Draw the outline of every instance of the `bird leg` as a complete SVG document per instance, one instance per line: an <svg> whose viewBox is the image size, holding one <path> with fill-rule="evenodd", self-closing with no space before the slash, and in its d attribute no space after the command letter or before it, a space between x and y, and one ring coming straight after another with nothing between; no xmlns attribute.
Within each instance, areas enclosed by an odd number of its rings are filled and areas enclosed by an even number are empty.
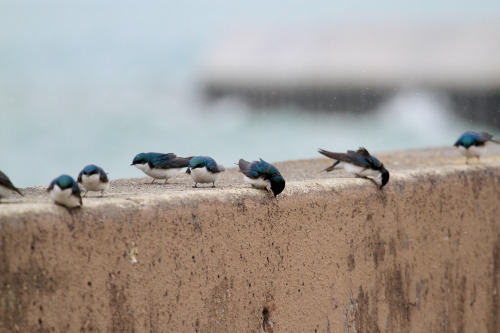
<svg viewBox="0 0 500 333"><path fill-rule="evenodd" d="M214 182L213 181L212 185L213 183L212 188L215 188L216 187Z"/></svg>
<svg viewBox="0 0 500 333"><path fill-rule="evenodd" d="M195 183L195 186L194 184L193 188L197 188L197 183Z"/></svg>
<svg viewBox="0 0 500 333"><path fill-rule="evenodd" d="M86 196L88 192L88 191L87 189L83 196L83 197L87 197Z"/></svg>
<svg viewBox="0 0 500 333"><path fill-rule="evenodd" d="M164 185L167 184L168 180L168 178L166 178L164 184Z"/></svg>

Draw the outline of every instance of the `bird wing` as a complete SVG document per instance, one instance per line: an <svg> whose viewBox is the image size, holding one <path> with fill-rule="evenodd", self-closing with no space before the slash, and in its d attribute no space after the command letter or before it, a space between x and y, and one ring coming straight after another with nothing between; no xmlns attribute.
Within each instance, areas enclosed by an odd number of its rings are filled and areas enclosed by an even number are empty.
<svg viewBox="0 0 500 333"><path fill-rule="evenodd" d="M171 168L181 168L188 167L191 158L177 157L175 158L169 162L170 169Z"/></svg>
<svg viewBox="0 0 500 333"><path fill-rule="evenodd" d="M72 186L72 194L76 196L79 200L80 205L82 205L82 201L80 189L77 183L75 181Z"/></svg>
<svg viewBox="0 0 500 333"><path fill-rule="evenodd" d="M332 165L324 170L324 171L329 172L334 170L337 165L341 162L345 162L352 163L351 160L347 154L343 153L337 153L328 151L326 150L320 149L317 151L325 156L326 156L335 160L337 161Z"/></svg>
<svg viewBox="0 0 500 333"><path fill-rule="evenodd" d="M482 132L478 134L480 135L479 136L485 141L491 140L493 137L494 136L486 132Z"/></svg>
<svg viewBox="0 0 500 333"><path fill-rule="evenodd" d="M246 176L249 177L254 177L251 172L250 169L250 165L251 163L243 159L240 159L238 163L240 171L241 172Z"/></svg>
<svg viewBox="0 0 500 333"><path fill-rule="evenodd" d="M328 150L319 149L318 152L328 157L338 161L349 162L351 162L350 161L345 153L338 153L327 151Z"/></svg>
<svg viewBox="0 0 500 333"><path fill-rule="evenodd" d="M373 161L371 156L365 148L361 147L357 151L353 151L349 150L346 155L348 160L345 162L348 162L358 166L365 167L369 167L373 165Z"/></svg>
<svg viewBox="0 0 500 333"><path fill-rule="evenodd" d="M265 171L265 162L261 161L257 161L249 162L242 159L241 158L239 163L240 167L240 171L246 176L252 179L256 179L260 177L267 179L268 177L267 173Z"/></svg>
<svg viewBox="0 0 500 333"><path fill-rule="evenodd" d="M482 132L478 134L483 138L484 142L489 141L494 142L492 143L500 144L500 141L496 140L493 140L493 135L490 134L486 132Z"/></svg>
<svg viewBox="0 0 500 333"><path fill-rule="evenodd" d="M158 156L152 157L151 162L154 168L166 169L175 168L179 168L188 167L189 165L190 158L177 157L176 155L172 153L167 153L169 154L162 154Z"/></svg>
<svg viewBox="0 0 500 333"><path fill-rule="evenodd" d="M215 160L211 159L212 160L208 160L205 164L206 169L211 172L216 173L225 171L225 167L216 163Z"/></svg>
<svg viewBox="0 0 500 333"><path fill-rule="evenodd" d="M9 189L15 191L21 195L23 195L13 184L10 180L4 173L0 171L0 184Z"/></svg>
<svg viewBox="0 0 500 333"><path fill-rule="evenodd" d="M105 183L109 181L108 177L107 176L107 175L102 168L99 168L100 180L100 181Z"/></svg>
<svg viewBox="0 0 500 333"><path fill-rule="evenodd" d="M48 188L47 187L47 192L51 192L49 191L53 190L54 187L56 182L56 179L54 179L50 184Z"/></svg>
<svg viewBox="0 0 500 333"><path fill-rule="evenodd" d="M355 151L350 150L345 153L338 153L327 151L319 148L319 153L324 155L335 160L343 162L351 163L356 165L365 167L369 165L371 160L370 156L364 147L359 149L361 150ZM335 163L325 171L331 171L339 163Z"/></svg>

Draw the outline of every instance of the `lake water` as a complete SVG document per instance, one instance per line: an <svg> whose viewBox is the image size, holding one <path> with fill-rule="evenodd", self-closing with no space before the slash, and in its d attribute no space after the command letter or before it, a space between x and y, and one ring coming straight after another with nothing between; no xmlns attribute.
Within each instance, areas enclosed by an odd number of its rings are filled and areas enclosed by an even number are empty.
<svg viewBox="0 0 500 333"><path fill-rule="evenodd" d="M255 111L235 100L224 100L211 104L205 104L199 88L200 65L211 46L227 30L242 24L308 25L355 19L453 19L488 16L499 17L499 4L493 1L465 2L450 12L447 6L427 1L405 7L396 1L385 2L377 7L367 1L345 4L316 1L268 3L260 1L228 5L221 1L178 3L162 1L131 1L115 2L89 1L74 3L53 0L42 3L4 0L0 5L0 136L3 146L0 152L0 167L18 187L46 185L59 174L67 173L75 177L84 166L91 163L103 166L111 179L144 175L130 164L135 154L148 151L173 152L181 156L208 154L222 164L230 166L241 158L252 160L260 157L270 162L305 158L318 157L317 148L340 151L364 146L372 152L452 144L464 130L484 130L500 136L495 129L456 118L441 101L430 92L415 90L401 91L393 99L372 112L362 115L346 112L333 114L311 113L292 108ZM283 6L287 6L287 15L283 15Z"/></svg>

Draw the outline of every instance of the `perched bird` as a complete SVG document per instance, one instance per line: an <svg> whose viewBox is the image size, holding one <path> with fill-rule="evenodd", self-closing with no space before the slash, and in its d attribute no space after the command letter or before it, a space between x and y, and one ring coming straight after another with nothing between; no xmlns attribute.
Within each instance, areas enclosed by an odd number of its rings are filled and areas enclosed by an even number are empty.
<svg viewBox="0 0 500 333"><path fill-rule="evenodd" d="M80 207L82 204L82 200L79 187L72 177L68 175L61 175L55 179L51 182L48 188L49 195L52 200L57 204L70 208Z"/></svg>
<svg viewBox="0 0 500 333"><path fill-rule="evenodd" d="M152 184L157 179L165 179L165 184L167 183L168 179L176 176L180 173L181 169L189 166L190 157L185 158L183 157L177 157L175 154L171 153L166 154L149 152L151 153L141 153L135 156L131 165L133 165L142 171L147 175L153 178Z"/></svg>
<svg viewBox="0 0 500 333"><path fill-rule="evenodd" d="M86 166L79 174L77 180L78 183L82 184L86 191L85 192L84 197L87 195L88 191L100 191L102 197L104 191L109 189L110 184L107 175L102 168L92 164Z"/></svg>
<svg viewBox="0 0 500 333"><path fill-rule="evenodd" d="M488 133L484 132L478 133L469 131L462 134L459 139L455 142L454 146L459 148L461 154L466 157L466 164L468 164L469 157L470 158L476 157L479 161L481 155L485 154L486 146L486 142L492 142L500 145L500 141L492 140L492 135Z"/></svg>
<svg viewBox="0 0 500 333"><path fill-rule="evenodd" d="M0 199L9 197L15 192L16 192L22 196L24 195L20 192L20 190L15 187L7 176L1 171L0 172Z"/></svg>
<svg viewBox="0 0 500 333"><path fill-rule="evenodd" d="M349 150L345 153L336 153L320 149L318 152L337 161L331 166L324 170L328 172L336 169L343 168L345 172L347 172L363 178L369 178L382 188L382 187L386 185L389 180L389 173L384 166L378 159L371 155L369 153L365 148L361 147L356 151Z"/></svg>
<svg viewBox="0 0 500 333"><path fill-rule="evenodd" d="M188 167L186 173L190 174L195 183L194 188L196 188L198 183L211 183L214 185L211 187L215 187L215 182L219 180L221 172L225 171L224 166L217 164L215 160L210 157L204 156L196 156L191 159Z"/></svg>
<svg viewBox="0 0 500 333"><path fill-rule="evenodd" d="M240 169L244 176L244 181L248 183L257 188L263 188L267 189L269 186L275 197L283 191L285 187L285 181L277 168L261 159L258 161L249 162L243 159L240 159L238 164Z"/></svg>

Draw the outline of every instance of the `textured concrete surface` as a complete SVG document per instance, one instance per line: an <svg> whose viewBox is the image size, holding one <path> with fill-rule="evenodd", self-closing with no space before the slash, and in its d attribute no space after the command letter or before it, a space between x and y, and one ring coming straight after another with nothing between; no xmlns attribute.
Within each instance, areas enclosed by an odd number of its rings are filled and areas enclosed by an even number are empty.
<svg viewBox="0 0 500 333"><path fill-rule="evenodd" d="M287 187L277 200L264 191L249 188L235 169L228 169L221 178L220 187L192 189L190 178L183 175L168 185L146 185L148 178L127 179L112 181L110 192L100 199L97 193L84 198L84 208L71 212L50 203L43 187L24 189L25 198L15 197L0 203L0 331L43 332L263 332L354 332L500 332L499 286L500 276L500 155L491 155L467 165L453 148L377 154L392 174L389 184L381 192L372 182L354 178L341 172L321 173L332 161L325 159L276 163L287 181Z"/></svg>

